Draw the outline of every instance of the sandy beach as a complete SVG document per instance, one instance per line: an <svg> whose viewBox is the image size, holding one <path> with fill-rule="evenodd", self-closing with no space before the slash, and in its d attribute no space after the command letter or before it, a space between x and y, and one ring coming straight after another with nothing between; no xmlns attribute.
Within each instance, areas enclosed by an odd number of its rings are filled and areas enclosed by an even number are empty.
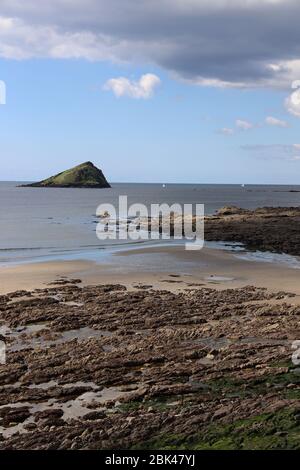
<svg viewBox="0 0 300 470"><path fill-rule="evenodd" d="M62 260L45 262L25 263L20 265L0 267L0 294L4 294L18 290L32 290L36 288L43 288L58 279L67 278L79 278L83 285L95 285L107 283L120 283L130 288L138 284L149 284L155 289L168 289L175 291L199 285L219 289L243 287L249 285L268 288L271 292L283 290L292 292L300 296L299 269L282 264L270 262L249 261L239 258L237 254L219 249L208 248L198 251L186 251L183 246L166 246L164 247L154 247L138 248L120 251L111 255L108 261L100 263L87 260ZM157 265L157 269L152 268Z"/></svg>

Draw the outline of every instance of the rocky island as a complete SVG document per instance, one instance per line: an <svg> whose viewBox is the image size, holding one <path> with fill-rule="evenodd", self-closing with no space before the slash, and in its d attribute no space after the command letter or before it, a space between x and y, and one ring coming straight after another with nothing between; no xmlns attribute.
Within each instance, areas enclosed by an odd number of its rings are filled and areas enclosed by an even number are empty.
<svg viewBox="0 0 300 470"><path fill-rule="evenodd" d="M39 182L22 185L22 187L39 187L62 188L110 188L111 186L107 181L102 171L95 166L92 162L88 161L58 174L47 179L43 180Z"/></svg>

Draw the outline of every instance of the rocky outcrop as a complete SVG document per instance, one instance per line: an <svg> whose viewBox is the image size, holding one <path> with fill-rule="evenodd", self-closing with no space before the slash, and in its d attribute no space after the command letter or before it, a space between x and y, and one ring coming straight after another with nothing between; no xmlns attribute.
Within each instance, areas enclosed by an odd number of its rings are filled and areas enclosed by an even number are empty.
<svg viewBox="0 0 300 470"><path fill-rule="evenodd" d="M217 211L214 215L205 216L205 241L215 241L234 242L244 244L246 249L253 251L268 251L276 253L283 253L296 256L300 256L300 207L265 207L254 210L249 210L240 208L233 206L225 206ZM174 224L182 221L182 215L176 215L171 218L171 228L168 221L166 228L160 221L159 226L160 234L166 230L170 231L172 237L174 234ZM144 228L150 230L153 219L144 223ZM196 225L196 217L193 215L193 228L195 231ZM184 236L184 224L182 224L182 232ZM187 216L184 220L188 220L192 216ZM155 231L158 223L154 223Z"/></svg>
<svg viewBox="0 0 300 470"><path fill-rule="evenodd" d="M207 217L205 221L205 240L210 241L225 241L242 243L249 250L269 251L279 253L284 253L297 256L300 256L300 208L268 207L259 208L253 211L241 209L233 207L227 207L218 211L215 215Z"/></svg>

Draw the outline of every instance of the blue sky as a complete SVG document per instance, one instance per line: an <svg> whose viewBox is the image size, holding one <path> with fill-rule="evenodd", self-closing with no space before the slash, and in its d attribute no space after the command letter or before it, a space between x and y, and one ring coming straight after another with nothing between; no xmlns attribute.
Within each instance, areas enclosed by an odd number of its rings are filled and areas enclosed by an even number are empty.
<svg viewBox="0 0 300 470"><path fill-rule="evenodd" d="M0 79L7 84L7 103L0 106L1 161L0 180L39 180L89 159L102 168L109 181L116 182L250 183L300 184L300 124L298 113L288 111L285 101L292 92L290 79L297 79L297 74L292 75L283 83L258 83L266 77L257 77L258 82L241 86L223 72L204 79L186 77L180 69L176 70L145 55L137 60L119 61L104 57L100 59L82 56L75 58L68 52L62 57L46 53L29 55L23 50L9 54L0 46ZM106 85L113 78L124 77L131 88L146 73L160 81L149 88L149 96L138 97L122 88L120 97L116 97L114 86ZM231 81L229 86L221 86L225 79ZM29 22L28 15L21 20ZM32 33L26 29L25 36ZM36 22L32 30L36 31Z"/></svg>

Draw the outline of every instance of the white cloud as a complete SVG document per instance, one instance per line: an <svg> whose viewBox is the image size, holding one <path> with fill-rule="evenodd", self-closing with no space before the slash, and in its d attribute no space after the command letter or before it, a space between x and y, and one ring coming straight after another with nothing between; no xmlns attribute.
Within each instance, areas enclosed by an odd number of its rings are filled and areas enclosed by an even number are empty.
<svg viewBox="0 0 300 470"><path fill-rule="evenodd" d="M236 127L238 131L246 131L251 129L255 127L254 124L248 121L244 120L237 119L235 122L235 127ZM229 127L224 127L218 131L224 135L234 135L236 131L236 129Z"/></svg>
<svg viewBox="0 0 300 470"><path fill-rule="evenodd" d="M224 136L225 135L229 136L234 134L234 129L225 127L221 129L220 130L220 134L221 132Z"/></svg>
<svg viewBox="0 0 300 470"><path fill-rule="evenodd" d="M47 57L57 59L78 59L82 58L93 61L98 60L115 60L116 54L115 50L116 46L105 36L96 35L92 32L88 31L64 31L57 27L52 25L30 25L17 18L4 18L0 16L0 57L8 59L14 59L21 60L33 58L42 58Z"/></svg>
<svg viewBox="0 0 300 470"><path fill-rule="evenodd" d="M300 117L300 90L299 85L300 87L300 82L295 82L295 88L296 88L291 94L285 101L285 106L288 112L292 114L297 117Z"/></svg>
<svg viewBox="0 0 300 470"><path fill-rule="evenodd" d="M267 118L266 116L265 122L267 125L272 126L278 127L285 128L289 127L288 123L286 121L278 119L274 117L270 116L268 116Z"/></svg>
<svg viewBox="0 0 300 470"><path fill-rule="evenodd" d="M264 124L260 123L253 123L249 121L245 120L238 119L235 121L235 125L238 131L247 131L256 128L260 128ZM272 116L269 116L265 118L265 123L266 125L278 127L285 128L289 127L289 125L286 121L278 119ZM233 128L225 127L219 130L219 132L225 135L232 135L236 132Z"/></svg>
<svg viewBox="0 0 300 470"><path fill-rule="evenodd" d="M244 120L237 119L235 125L236 123L236 127L243 130L249 130L253 128L254 126L251 122Z"/></svg>
<svg viewBox="0 0 300 470"><path fill-rule="evenodd" d="M141 78L137 81L132 81L125 77L112 78L107 81L104 86L104 90L112 90L116 97L128 96L128 97L136 99L148 99L152 97L155 89L160 85L161 81L157 75L148 73L141 76Z"/></svg>

